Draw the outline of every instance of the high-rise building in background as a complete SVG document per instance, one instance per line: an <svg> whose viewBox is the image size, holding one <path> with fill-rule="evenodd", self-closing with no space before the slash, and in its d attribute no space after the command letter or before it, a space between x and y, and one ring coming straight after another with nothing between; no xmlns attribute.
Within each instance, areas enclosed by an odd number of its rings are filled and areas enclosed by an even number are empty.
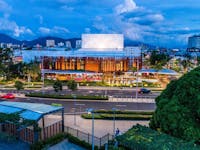
<svg viewBox="0 0 200 150"><path fill-rule="evenodd" d="M54 47L55 45L55 40L46 40L46 47Z"/></svg>
<svg viewBox="0 0 200 150"><path fill-rule="evenodd" d="M188 51L191 52L199 52L200 50L200 35L195 35L188 38Z"/></svg>
<svg viewBox="0 0 200 150"><path fill-rule="evenodd" d="M58 47L64 47L64 43L62 42L60 42L56 45L58 45Z"/></svg>
<svg viewBox="0 0 200 150"><path fill-rule="evenodd" d="M70 48L71 49L72 48L71 43L70 41L66 41L66 48Z"/></svg>
<svg viewBox="0 0 200 150"><path fill-rule="evenodd" d="M76 49L81 48L82 42L81 40L76 40L76 48L78 48Z"/></svg>

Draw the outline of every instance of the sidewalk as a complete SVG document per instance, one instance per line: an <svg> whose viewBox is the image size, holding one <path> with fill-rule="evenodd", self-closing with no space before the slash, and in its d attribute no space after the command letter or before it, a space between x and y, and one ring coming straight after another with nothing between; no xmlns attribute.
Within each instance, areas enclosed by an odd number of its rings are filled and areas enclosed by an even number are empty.
<svg viewBox="0 0 200 150"><path fill-rule="evenodd" d="M68 126L72 128L77 129L84 132L92 134L92 120L90 119L82 119L80 115L76 115L76 125L74 125L74 115L65 115L65 126ZM113 120L94 120L94 135L97 137L101 137L109 133L112 134L113 134ZM139 124L148 126L149 122L150 121L134 121L120 120L116 120L115 123L115 129L119 128L120 132L123 133L127 131L129 129L134 125Z"/></svg>

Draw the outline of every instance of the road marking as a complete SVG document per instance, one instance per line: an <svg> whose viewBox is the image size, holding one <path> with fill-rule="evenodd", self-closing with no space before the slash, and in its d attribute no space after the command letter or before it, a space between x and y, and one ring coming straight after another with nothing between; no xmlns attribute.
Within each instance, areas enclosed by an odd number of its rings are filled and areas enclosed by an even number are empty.
<svg viewBox="0 0 200 150"><path fill-rule="evenodd" d="M74 105L81 106L85 106L85 104L76 104Z"/></svg>
<svg viewBox="0 0 200 150"><path fill-rule="evenodd" d="M116 105L116 107L126 107L128 105Z"/></svg>

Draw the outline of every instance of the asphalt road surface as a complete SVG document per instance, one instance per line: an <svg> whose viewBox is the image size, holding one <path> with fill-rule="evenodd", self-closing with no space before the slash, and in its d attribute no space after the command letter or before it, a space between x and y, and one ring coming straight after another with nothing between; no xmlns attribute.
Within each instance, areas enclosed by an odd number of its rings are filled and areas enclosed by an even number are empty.
<svg viewBox="0 0 200 150"><path fill-rule="evenodd" d="M104 95L116 97L124 97L122 98L131 97L136 97L136 91L135 89L131 90L117 89L111 89L107 90L99 89L79 89L75 91L67 90L69 89L65 89L62 91L58 93L62 94L71 95L71 94L82 95L94 95L99 96ZM0 92L9 93L21 93L38 92L42 92L42 89L32 90L25 90L19 91L7 89L1 89ZM145 94L139 94L138 92L138 98L156 98L159 94L160 96L160 92L151 92L153 93ZM45 88L44 93L53 94L55 93L55 91L51 89L46 89Z"/></svg>
<svg viewBox="0 0 200 150"><path fill-rule="evenodd" d="M24 102L37 103L41 103L48 104L57 103L62 104L62 105L65 109L65 113L73 113L75 108L76 110L76 112L85 112L87 108L93 108L97 110L102 109L108 110L112 110L112 108L116 108L120 110L132 110L141 111L139 110L151 111L155 110L156 106L155 103L143 103L125 102L114 102L96 101L90 101L92 100L84 101L79 101L69 100L67 101L52 99L51 100L42 98L30 98L26 97L28 98L16 98L12 100L8 100L11 101ZM1 102L4 99L0 99Z"/></svg>

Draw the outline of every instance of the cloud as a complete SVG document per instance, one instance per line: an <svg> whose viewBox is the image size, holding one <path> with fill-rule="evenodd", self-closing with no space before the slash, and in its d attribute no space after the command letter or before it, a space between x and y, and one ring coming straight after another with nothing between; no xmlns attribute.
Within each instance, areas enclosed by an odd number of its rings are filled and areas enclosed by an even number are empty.
<svg viewBox="0 0 200 150"><path fill-rule="evenodd" d="M54 28L41 27L40 26L38 30L41 35L66 35L64 34L69 33L69 30L67 28L56 26L52 27Z"/></svg>
<svg viewBox="0 0 200 150"><path fill-rule="evenodd" d="M119 14L120 14L133 11L139 8L137 7L135 2L132 0L125 0L123 4L118 5L115 9L116 13Z"/></svg>
<svg viewBox="0 0 200 150"><path fill-rule="evenodd" d="M0 0L0 12L8 13L9 12L12 10L12 7L5 2L4 0Z"/></svg>
<svg viewBox="0 0 200 150"><path fill-rule="evenodd" d="M31 35L33 35L33 32L31 31L32 30L24 26L20 26L16 24L16 22L8 20L8 18L0 18L0 31L8 32L9 33L15 36L16 37L22 36L26 34Z"/></svg>
<svg viewBox="0 0 200 150"><path fill-rule="evenodd" d="M48 28L44 27L40 27L39 30L40 33L43 34L50 34L50 31L52 31Z"/></svg>

